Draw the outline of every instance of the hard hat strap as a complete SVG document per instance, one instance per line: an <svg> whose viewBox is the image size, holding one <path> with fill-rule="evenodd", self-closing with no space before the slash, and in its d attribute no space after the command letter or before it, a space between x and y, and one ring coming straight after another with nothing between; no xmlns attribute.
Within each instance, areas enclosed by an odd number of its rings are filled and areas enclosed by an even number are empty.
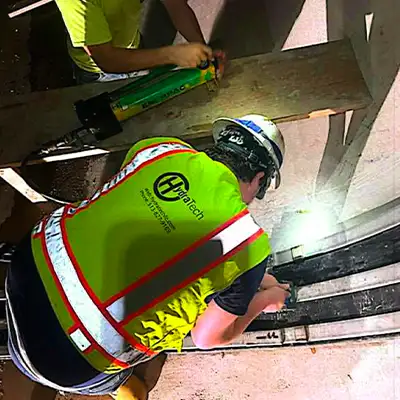
<svg viewBox="0 0 400 400"><path fill-rule="evenodd" d="M270 185L272 180L273 179L266 174L265 175L261 183L258 191L256 197L257 199L262 200L264 197L266 193L266 192Z"/></svg>

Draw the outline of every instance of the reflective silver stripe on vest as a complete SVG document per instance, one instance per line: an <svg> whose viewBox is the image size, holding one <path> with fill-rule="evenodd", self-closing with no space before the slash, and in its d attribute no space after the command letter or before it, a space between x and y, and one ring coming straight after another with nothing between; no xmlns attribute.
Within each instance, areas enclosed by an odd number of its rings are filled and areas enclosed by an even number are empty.
<svg viewBox="0 0 400 400"><path fill-rule="evenodd" d="M63 241L60 222L64 207L53 213L47 221L44 232L47 251L56 275L61 284L71 306L81 322L95 341L110 355L117 358L126 347L125 340L113 327L106 319L92 300L81 283L73 265L69 257ZM80 340L75 344L82 349L81 341L83 333L81 331L79 335ZM78 334L74 334L70 336L72 340L77 338ZM86 341L90 341L88 337Z"/></svg>
<svg viewBox="0 0 400 400"><path fill-rule="evenodd" d="M145 162L165 153L177 150L194 150L190 147L181 143L161 143L150 147L139 150L134 157L131 162L127 163L126 167L130 164L135 169ZM129 173L132 172L130 167Z"/></svg>
<svg viewBox="0 0 400 400"><path fill-rule="evenodd" d="M178 285L183 282L198 274L207 267L236 248L254 235L261 229L253 219L251 215L247 213L207 241L194 248L190 252L174 262L154 277L142 283L124 296L120 298L107 307L107 311L112 315L117 322L122 322L125 318L134 314L150 303L155 299L171 290Z"/></svg>

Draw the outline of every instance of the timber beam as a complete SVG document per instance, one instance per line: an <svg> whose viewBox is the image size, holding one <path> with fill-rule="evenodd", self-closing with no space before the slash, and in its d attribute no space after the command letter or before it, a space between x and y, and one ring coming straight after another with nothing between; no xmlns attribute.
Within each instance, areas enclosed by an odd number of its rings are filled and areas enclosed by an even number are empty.
<svg viewBox="0 0 400 400"><path fill-rule="evenodd" d="M176 136L195 144L211 139L211 124L214 119L224 116L237 117L252 113L264 114L277 123L334 114L365 107L370 104L371 98L359 68L349 40L343 40L329 43L232 60L227 66L225 75L217 91L212 92L204 85L168 101L125 122L123 132L100 143L98 147L109 152L129 148L135 141L151 136ZM11 100L1 98L0 103L0 167L17 167L23 158L46 142L56 139L80 125L73 106L77 100L86 99L105 91L111 91L127 83L115 82L107 84L99 83L30 94L15 97ZM66 155L63 159L75 157Z"/></svg>

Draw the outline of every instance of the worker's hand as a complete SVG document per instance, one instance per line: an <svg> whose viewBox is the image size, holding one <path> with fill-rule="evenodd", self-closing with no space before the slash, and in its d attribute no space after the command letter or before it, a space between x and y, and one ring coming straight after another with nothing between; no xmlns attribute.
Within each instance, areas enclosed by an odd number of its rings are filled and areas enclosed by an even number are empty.
<svg viewBox="0 0 400 400"><path fill-rule="evenodd" d="M283 284L277 281L275 277L267 273L266 272L260 285L259 291L268 292L268 295L264 296L267 302L263 311L264 313L276 312L280 310L283 306L285 301L290 295L290 284Z"/></svg>
<svg viewBox="0 0 400 400"><path fill-rule="evenodd" d="M285 283L283 284L277 281L275 277L267 273L266 273L263 278L261 283L260 286L259 290L267 290L273 287L278 287L284 290L289 291L290 289L290 284Z"/></svg>
<svg viewBox="0 0 400 400"><path fill-rule="evenodd" d="M264 313L273 313L281 310L285 303L286 299L290 296L290 292L279 286L275 286L265 290L263 292L266 301L265 306L263 310Z"/></svg>
<svg viewBox="0 0 400 400"><path fill-rule="evenodd" d="M212 49L204 44L196 43L189 43L187 44L181 44L173 46L168 46L168 56L172 64L175 64L181 67L189 67L193 68L208 60L212 60Z"/></svg>

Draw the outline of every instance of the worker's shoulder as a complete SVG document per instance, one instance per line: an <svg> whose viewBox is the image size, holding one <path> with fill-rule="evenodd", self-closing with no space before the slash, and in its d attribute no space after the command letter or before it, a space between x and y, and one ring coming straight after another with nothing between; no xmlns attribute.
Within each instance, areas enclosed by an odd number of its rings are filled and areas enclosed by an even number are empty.
<svg viewBox="0 0 400 400"><path fill-rule="evenodd" d="M90 4L96 5L98 4L97 0L55 0L55 2L59 7L62 6L63 8L68 7L74 8L79 6L81 8L87 7L89 3Z"/></svg>
<svg viewBox="0 0 400 400"><path fill-rule="evenodd" d="M103 9L103 2L100 0L54 0L64 17L69 15L65 13L74 13L75 16L78 14L83 17L85 16L85 11L90 10Z"/></svg>
<svg viewBox="0 0 400 400"><path fill-rule="evenodd" d="M191 149L194 150L189 144L177 138L171 137L152 137L150 138L143 139L137 142L131 147L126 156L122 166L126 165L132 159L145 150L151 150L163 145L171 148L171 150L175 149L175 151L178 147Z"/></svg>
<svg viewBox="0 0 400 400"><path fill-rule="evenodd" d="M119 7L125 4L129 4L134 3L134 5L140 4L143 2L140 0L55 0L57 5L62 5L65 7L77 8L77 7L81 8L96 7L100 8L107 9L111 7Z"/></svg>
<svg viewBox="0 0 400 400"><path fill-rule="evenodd" d="M54 0L57 5L60 4L72 6L75 5L81 5L82 7L86 7L90 5L102 7L102 1L100 0Z"/></svg>
<svg viewBox="0 0 400 400"><path fill-rule="evenodd" d="M94 7L101 7L96 0L55 0L55 2L62 15L64 19L72 16L73 15L75 19L78 16L84 16L86 11L89 7L93 8Z"/></svg>
<svg viewBox="0 0 400 400"><path fill-rule="evenodd" d="M193 149L191 145L178 138L172 137L152 137L143 139L135 143L128 152L137 152L148 148L157 147L162 145L171 146L173 147L177 145L186 148Z"/></svg>

